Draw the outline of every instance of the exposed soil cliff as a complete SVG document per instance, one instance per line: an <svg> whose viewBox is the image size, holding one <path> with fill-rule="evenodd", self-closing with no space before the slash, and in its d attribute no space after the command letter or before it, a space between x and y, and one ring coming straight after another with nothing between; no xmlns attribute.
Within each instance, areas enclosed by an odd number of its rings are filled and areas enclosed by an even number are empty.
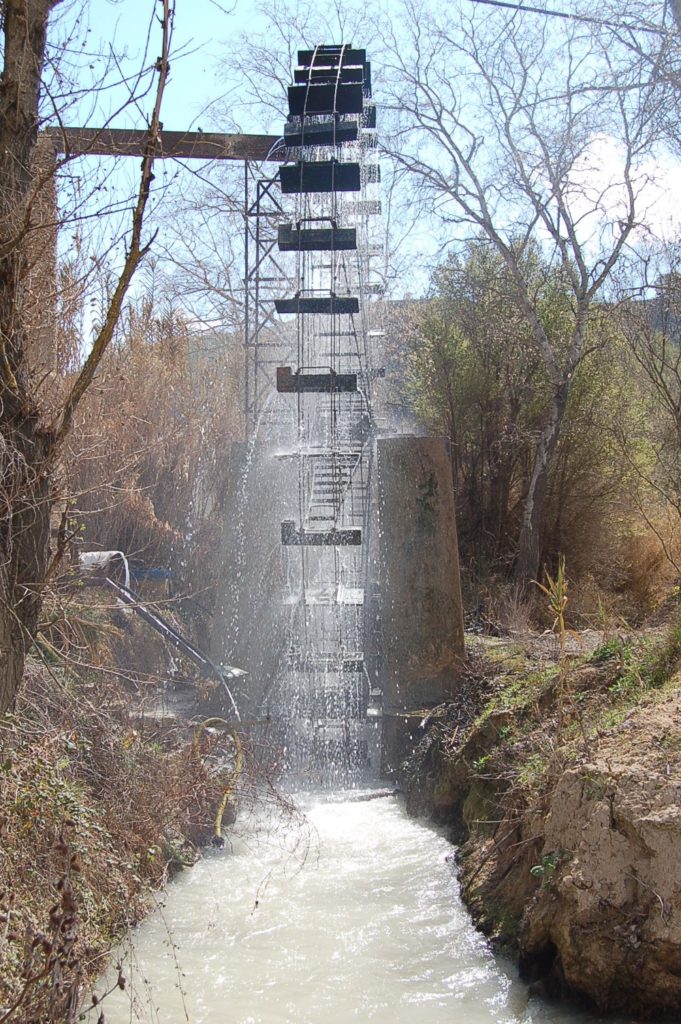
<svg viewBox="0 0 681 1024"><path fill-rule="evenodd" d="M615 637L602 644L590 655L570 659L561 672L555 660L509 646L494 646L486 673L492 691L472 723L462 730L460 708L443 707L430 719L412 762L404 767L410 809L449 823L462 844L459 855L463 896L480 928L517 957L523 975L551 994L582 997L602 1011L622 1011L639 1016L679 1016L681 1004L681 680L675 673L679 652L679 627L667 634L656 631L634 641ZM564 707L561 726L558 710L562 690ZM461 702L471 710L471 696Z"/></svg>

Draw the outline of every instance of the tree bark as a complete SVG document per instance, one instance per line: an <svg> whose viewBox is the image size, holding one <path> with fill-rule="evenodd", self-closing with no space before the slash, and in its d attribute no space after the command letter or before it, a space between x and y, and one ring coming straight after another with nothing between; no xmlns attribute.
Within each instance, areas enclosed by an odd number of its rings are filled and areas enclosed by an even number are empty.
<svg viewBox="0 0 681 1024"><path fill-rule="evenodd" d="M4 0L2 7L4 38L4 61L0 97L0 714L11 706L21 679L26 650L37 628L42 584L48 561L50 485L40 469L50 441L32 397L25 363L27 292L29 265L29 238L35 188L34 159L38 136L38 108L49 13L59 0Z"/></svg>
<svg viewBox="0 0 681 1024"><path fill-rule="evenodd" d="M514 575L516 590L520 595L524 594L529 583L537 578L540 570L541 548L541 531L553 457L560 438L562 424L569 395L569 384L564 382L555 389L547 422L539 439L531 478L523 509L523 516Z"/></svg>
<svg viewBox="0 0 681 1024"><path fill-rule="evenodd" d="M35 322L28 297L32 246L35 250L35 227L40 225L40 193L46 178L37 168L38 112L49 13L61 0L0 0L5 43L3 72L0 81L0 715L12 706L21 680L26 653L36 634L49 562L50 516L54 500L52 481L60 448L71 426L75 409L92 382L113 334L133 274L150 246L142 244L142 230L153 177L153 162L159 147L161 104L169 70L169 47L174 6L172 0L162 0L162 54L154 64L158 79L154 107L146 134L139 187L125 260L101 329L55 423L47 427L37 403L28 367L27 352ZM38 302L51 291L47 283L38 281Z"/></svg>

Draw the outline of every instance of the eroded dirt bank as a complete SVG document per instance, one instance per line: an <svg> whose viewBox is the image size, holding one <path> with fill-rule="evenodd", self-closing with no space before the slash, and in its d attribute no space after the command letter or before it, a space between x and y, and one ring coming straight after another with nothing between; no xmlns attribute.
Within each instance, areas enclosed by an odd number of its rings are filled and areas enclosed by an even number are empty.
<svg viewBox="0 0 681 1024"><path fill-rule="evenodd" d="M581 998L605 1012L621 1011L641 1017L677 1017L681 1011L681 681L678 668L681 629L677 626L632 637L608 636L589 654L570 657L560 670L556 657L542 650L542 643L475 645L460 704L440 707L427 724L403 778L410 810L449 824L460 847L458 855L463 896L479 928L518 959L523 975L549 994ZM562 726L558 710L563 690Z"/></svg>

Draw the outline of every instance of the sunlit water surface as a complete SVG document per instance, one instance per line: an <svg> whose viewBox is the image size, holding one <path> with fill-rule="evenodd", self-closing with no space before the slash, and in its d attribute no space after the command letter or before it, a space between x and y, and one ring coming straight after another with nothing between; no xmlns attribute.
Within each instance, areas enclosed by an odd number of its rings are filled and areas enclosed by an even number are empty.
<svg viewBox="0 0 681 1024"><path fill-rule="evenodd" d="M107 1024L140 1021L247 1024L346 1024L353 1021L467 1024L479 1022L587 1022L590 1018L527 996L527 988L515 980L511 967L492 955L483 939L473 928L460 901L449 844L442 835L410 819L392 797L362 802L339 797L301 798L306 821L279 812L244 820L231 849L212 853L170 886L165 905L136 930L125 953L126 992L108 996L105 1006Z"/></svg>

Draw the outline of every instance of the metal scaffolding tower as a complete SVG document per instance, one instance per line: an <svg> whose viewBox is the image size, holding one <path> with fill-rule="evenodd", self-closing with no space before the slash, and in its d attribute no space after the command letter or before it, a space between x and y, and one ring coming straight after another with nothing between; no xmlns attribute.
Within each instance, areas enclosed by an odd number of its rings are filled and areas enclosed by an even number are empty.
<svg viewBox="0 0 681 1024"><path fill-rule="evenodd" d="M272 718L279 722L291 764L308 767L337 781L339 772L347 777L365 766L375 739L380 708L367 654L367 599L372 523L371 478L374 446L373 381L380 371L373 365L368 307L382 284L370 278L371 220L381 208L374 191L381 178L376 156L375 107L371 100L371 70L364 50L342 45L299 51L293 82L288 91L289 116L284 129L285 158L276 177L258 183L253 203L247 207L248 247L246 258L247 326L247 422L254 432L275 389L277 399L267 415L277 421L276 409L287 408L289 430L276 435L281 454L297 477L297 519L282 519L281 540L290 615L285 667L270 697Z"/></svg>

